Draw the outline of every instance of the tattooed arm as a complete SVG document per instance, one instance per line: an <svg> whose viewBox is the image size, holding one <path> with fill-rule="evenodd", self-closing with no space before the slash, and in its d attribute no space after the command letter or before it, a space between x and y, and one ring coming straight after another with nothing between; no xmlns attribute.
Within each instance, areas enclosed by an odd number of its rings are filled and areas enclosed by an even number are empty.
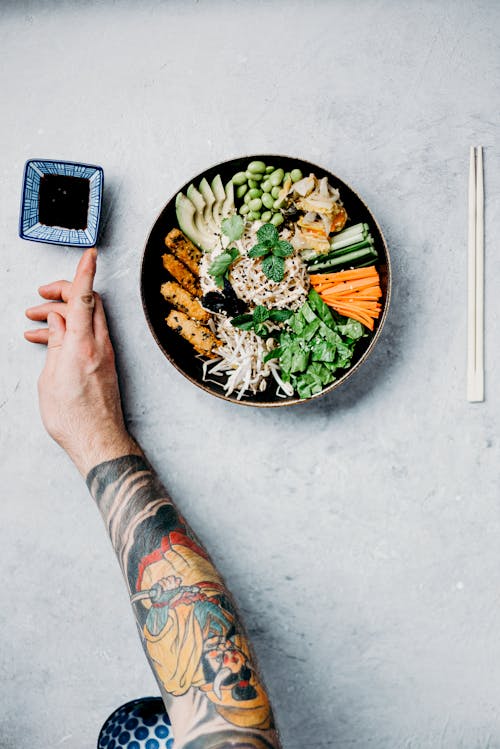
<svg viewBox="0 0 500 749"><path fill-rule="evenodd" d="M122 414L113 353L101 300L92 290L96 263L95 249L84 253L73 282L59 281L40 288L40 295L49 301L27 311L29 319L48 322L48 327L24 333L29 341L47 344L47 360L39 382L40 413L50 435L64 448L87 481L88 487L100 510L123 572L144 647L172 721L176 749L277 749L280 745L274 726L271 709L240 620L228 590L200 542L179 513L138 446L126 430Z"/></svg>
<svg viewBox="0 0 500 749"><path fill-rule="evenodd" d="M173 505L165 490L143 458L135 455L128 455L99 465L90 471L86 482L100 509L126 579L147 654L161 688L179 745L194 748L218 746L277 746L269 703L255 668L248 644L233 603L223 582L202 546ZM234 743L239 735L242 742Z"/></svg>

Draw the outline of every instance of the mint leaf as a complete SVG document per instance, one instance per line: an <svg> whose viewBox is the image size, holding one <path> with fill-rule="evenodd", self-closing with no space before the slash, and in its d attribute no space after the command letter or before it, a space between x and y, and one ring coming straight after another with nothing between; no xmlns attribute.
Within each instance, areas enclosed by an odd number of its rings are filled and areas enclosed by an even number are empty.
<svg viewBox="0 0 500 749"><path fill-rule="evenodd" d="M272 245L268 242L260 242L252 247L248 253L248 257L255 258L262 257L268 255L272 250Z"/></svg>
<svg viewBox="0 0 500 749"><path fill-rule="evenodd" d="M270 318L270 311L265 306L259 305L255 307L253 314L253 319L256 324L262 323Z"/></svg>
<svg viewBox="0 0 500 749"><path fill-rule="evenodd" d="M249 330L253 328L254 322L252 314L242 314L231 319L231 323L233 326L243 330Z"/></svg>
<svg viewBox="0 0 500 749"><path fill-rule="evenodd" d="M243 234L244 230L244 222L242 216L235 214L230 217L223 219L221 223L221 229L222 233L226 235L231 241L235 241L241 238Z"/></svg>
<svg viewBox="0 0 500 749"><path fill-rule="evenodd" d="M270 241L273 245L279 240L279 234L277 229L272 223L268 223L263 225L259 228L257 232L257 236L260 242Z"/></svg>
<svg viewBox="0 0 500 749"><path fill-rule="evenodd" d="M283 310L278 309L270 310L269 319L275 322L282 322L286 321L291 318L294 313L290 310L283 309Z"/></svg>
<svg viewBox="0 0 500 749"><path fill-rule="evenodd" d="M266 323L256 323L258 324L254 324L254 332L259 336L263 338L267 338L269 335L269 330L265 324Z"/></svg>
<svg viewBox="0 0 500 749"><path fill-rule="evenodd" d="M282 281L284 276L284 262L283 258L273 255L269 255L262 260L262 269L264 273L269 279L278 283Z"/></svg>
<svg viewBox="0 0 500 749"><path fill-rule="evenodd" d="M290 256L293 252L293 246L289 242L282 240L278 240L273 246L272 250L274 254L280 257L286 257Z"/></svg>

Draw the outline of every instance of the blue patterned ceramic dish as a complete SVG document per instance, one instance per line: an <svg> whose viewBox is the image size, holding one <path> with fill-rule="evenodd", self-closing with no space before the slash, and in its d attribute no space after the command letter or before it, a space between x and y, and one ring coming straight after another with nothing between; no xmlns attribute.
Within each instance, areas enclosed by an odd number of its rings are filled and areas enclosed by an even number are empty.
<svg viewBox="0 0 500 749"><path fill-rule="evenodd" d="M52 160L31 159L26 163L24 172L19 233L21 238L34 241L71 246L76 246L84 248L94 246L97 239L101 209L104 177L102 168L98 166ZM87 225L85 229L72 229L41 224L39 220L39 202L40 182L42 177L49 174L70 177L77 177L89 180L89 202L87 218Z"/></svg>
<svg viewBox="0 0 500 749"><path fill-rule="evenodd" d="M103 725L98 740L97 749L173 749L174 742L170 721L161 698L157 697L147 697L126 703L112 713Z"/></svg>

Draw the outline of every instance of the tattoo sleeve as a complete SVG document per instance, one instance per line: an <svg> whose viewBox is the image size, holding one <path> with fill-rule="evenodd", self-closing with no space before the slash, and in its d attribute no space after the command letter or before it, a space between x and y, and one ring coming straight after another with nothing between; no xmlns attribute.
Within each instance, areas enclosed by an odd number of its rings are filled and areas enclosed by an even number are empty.
<svg viewBox="0 0 500 749"><path fill-rule="evenodd" d="M98 465L88 473L87 484L101 512L124 575L146 654L159 684L173 727L176 749L275 749L280 747L268 698L257 671L247 639L231 597L207 553L173 504L165 489L144 458L136 455L129 455Z"/></svg>

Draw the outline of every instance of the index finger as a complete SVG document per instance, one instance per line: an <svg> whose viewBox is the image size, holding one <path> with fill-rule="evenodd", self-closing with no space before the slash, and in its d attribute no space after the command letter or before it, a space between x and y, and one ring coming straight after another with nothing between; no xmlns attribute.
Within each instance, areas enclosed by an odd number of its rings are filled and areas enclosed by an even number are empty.
<svg viewBox="0 0 500 749"><path fill-rule="evenodd" d="M93 291L93 285L96 269L96 260L97 254L95 248L90 248L84 253L79 262L68 299L68 310L66 324L68 333L85 336L93 333L93 315L95 303Z"/></svg>

